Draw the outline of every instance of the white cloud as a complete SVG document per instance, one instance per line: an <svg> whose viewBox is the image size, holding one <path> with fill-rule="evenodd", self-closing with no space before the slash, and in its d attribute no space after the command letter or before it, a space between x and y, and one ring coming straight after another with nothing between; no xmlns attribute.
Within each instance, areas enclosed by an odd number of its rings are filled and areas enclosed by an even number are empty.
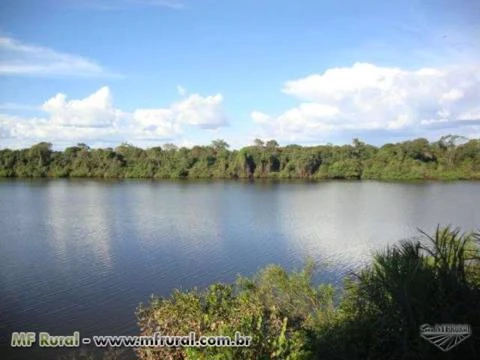
<svg viewBox="0 0 480 360"><path fill-rule="evenodd" d="M271 116L261 112L257 111L253 111L250 115L254 122L258 124L268 124L271 120Z"/></svg>
<svg viewBox="0 0 480 360"><path fill-rule="evenodd" d="M112 101L112 97L109 88L105 86L96 92L83 99L77 100L67 100L67 96L61 93L58 94L44 103L41 108L46 112L50 114L50 121L54 124L61 126L82 127L88 127L95 128L112 126L117 118L121 115L120 111L113 108Z"/></svg>
<svg viewBox="0 0 480 360"><path fill-rule="evenodd" d="M199 129L217 129L228 124L221 105L223 97L219 94L205 97L195 93L185 99L165 108L139 109L135 110L131 113L124 112L114 107L111 93L109 88L105 86L83 99L68 99L65 94L60 93L47 100L40 108L47 115L36 117L24 117L7 114L0 114L0 138L4 144L7 138L10 145L47 141L55 143L95 142L100 143L119 143L123 141L148 141L179 140L179 136L188 128Z"/></svg>
<svg viewBox="0 0 480 360"><path fill-rule="evenodd" d="M193 94L183 101L175 103L172 108L176 114L178 123L196 126L207 129L215 129L227 125L228 122L221 106L223 99L222 95L218 94L211 96L203 97L197 94Z"/></svg>
<svg viewBox="0 0 480 360"><path fill-rule="evenodd" d="M193 94L183 100L175 103L167 108L137 109L133 115L137 135L149 138L153 136L167 137L167 135L176 135L182 132L182 128L186 125L204 129L217 129L227 125L228 121L221 105L223 99L221 94L203 97L198 94Z"/></svg>
<svg viewBox="0 0 480 360"><path fill-rule="evenodd" d="M134 120L133 129L132 127L133 132L137 138L148 138L146 139L154 138L169 139L181 133L181 129L180 124L176 121L173 109L139 109L135 111L133 115Z"/></svg>
<svg viewBox="0 0 480 360"><path fill-rule="evenodd" d="M8 139L12 142L22 143L43 141L60 142L74 142L78 140L100 140L104 139L119 140L122 134L121 119L124 115L121 111L113 107L111 94L108 87L103 87L94 93L82 99L67 100L67 96L60 93L46 101L39 109L49 116L44 117L40 116L27 118L5 114L0 114L0 138Z"/></svg>
<svg viewBox="0 0 480 360"><path fill-rule="evenodd" d="M23 43L12 38L0 35L0 75L19 75L42 76L110 76L114 75L93 61L80 56L59 52L49 48Z"/></svg>
<svg viewBox="0 0 480 360"><path fill-rule="evenodd" d="M357 63L350 67L329 69L322 74L316 74L295 80L286 82L281 91L300 100L298 105L277 116L273 116L255 111L251 114L253 121L261 125L269 135L288 140L309 140L341 132L356 131L407 131L426 132L429 127L443 128L474 126L480 118L480 66L458 66L441 69L427 68L413 71L390 67L382 67L366 63Z"/></svg>
<svg viewBox="0 0 480 360"><path fill-rule="evenodd" d="M122 141L122 137L118 129L113 127L103 128L81 127L66 127L54 123L47 118L36 117L32 118L24 118L17 116L13 116L6 114L0 114L0 139L2 139L2 145L15 147L26 146L42 141L47 141L56 144L67 143L72 144L78 142L107 141L118 143Z"/></svg>

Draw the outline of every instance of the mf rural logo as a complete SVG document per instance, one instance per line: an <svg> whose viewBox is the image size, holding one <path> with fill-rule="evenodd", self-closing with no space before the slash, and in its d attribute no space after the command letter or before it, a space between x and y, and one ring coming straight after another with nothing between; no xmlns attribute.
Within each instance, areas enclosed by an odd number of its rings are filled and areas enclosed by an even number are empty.
<svg viewBox="0 0 480 360"><path fill-rule="evenodd" d="M427 340L440 349L445 352L450 350L471 336L472 331L470 325L466 324L439 324L432 326L428 324L423 324L420 328L420 336Z"/></svg>

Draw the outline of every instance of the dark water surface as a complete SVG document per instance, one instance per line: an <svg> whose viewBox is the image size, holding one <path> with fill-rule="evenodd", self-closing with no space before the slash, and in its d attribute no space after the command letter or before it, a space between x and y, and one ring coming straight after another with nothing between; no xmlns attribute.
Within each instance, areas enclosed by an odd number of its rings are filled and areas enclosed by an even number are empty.
<svg viewBox="0 0 480 360"><path fill-rule="evenodd" d="M54 334L67 334L77 330L83 335L122 335L136 332L134 311L138 303L147 301L150 294L168 295L172 289L206 285L215 281L232 281L238 273L249 275L269 263L278 263L290 269L300 267L306 258L311 257L324 267L319 279L336 283L346 271L368 260L371 252L401 239L415 235L417 227L430 231L439 223L457 225L468 231L480 227L480 182L431 183L325 182L320 183L176 182L70 180L2 180L0 187L0 335L9 342L10 331L49 331Z"/></svg>

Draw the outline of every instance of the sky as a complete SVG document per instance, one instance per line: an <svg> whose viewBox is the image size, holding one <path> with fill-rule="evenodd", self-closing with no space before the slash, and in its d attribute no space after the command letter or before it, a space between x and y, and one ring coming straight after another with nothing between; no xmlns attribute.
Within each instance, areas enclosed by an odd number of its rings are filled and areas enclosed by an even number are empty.
<svg viewBox="0 0 480 360"><path fill-rule="evenodd" d="M234 149L251 144L255 138L275 139L282 145L348 144L355 138L377 145L422 137L433 141L448 133L480 139L480 0L425 0L421 1L333 0L1 0L0 5L0 148L20 148L44 141L59 149L82 142L94 147L113 147L125 142L146 148L172 142L180 146L207 145L214 139L225 139Z"/></svg>

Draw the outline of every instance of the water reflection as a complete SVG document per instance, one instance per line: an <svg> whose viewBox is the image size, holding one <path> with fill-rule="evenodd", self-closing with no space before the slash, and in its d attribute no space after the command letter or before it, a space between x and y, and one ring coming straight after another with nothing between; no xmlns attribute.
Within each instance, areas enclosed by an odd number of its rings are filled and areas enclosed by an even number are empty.
<svg viewBox="0 0 480 360"><path fill-rule="evenodd" d="M368 260L371 252L401 239L415 235L417 226L430 232L438 223L462 226L464 230L480 227L480 183L432 183L402 184L366 182L281 183L263 182L185 182L57 180L53 181L4 181L0 183L0 333L2 337L15 329L42 330L67 333L77 329L86 334L123 334L136 332L134 312L139 302L147 300L151 293L168 295L173 288L201 287L215 281L232 281L238 273L249 275L269 263L277 263L289 268L298 268L308 256L325 267L318 280L337 282L343 273Z"/></svg>
<svg viewBox="0 0 480 360"><path fill-rule="evenodd" d="M93 183L87 183L77 184L82 190L70 187L68 182L64 181L58 184L52 183L48 184L46 191L47 198L45 202L47 212L45 222L48 234L46 238L60 266L67 267L72 264L69 260L69 252L80 253L85 260L92 264L99 264L99 269L106 271L112 271L112 262L110 244L112 236L111 220L114 216L104 190ZM76 241L82 237L83 241Z"/></svg>

